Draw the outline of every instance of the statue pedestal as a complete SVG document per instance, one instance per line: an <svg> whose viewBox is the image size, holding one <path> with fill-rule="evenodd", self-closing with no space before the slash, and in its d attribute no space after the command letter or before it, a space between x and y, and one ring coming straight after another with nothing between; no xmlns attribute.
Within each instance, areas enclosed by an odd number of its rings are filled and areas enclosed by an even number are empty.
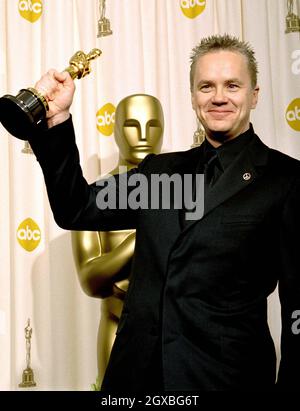
<svg viewBox="0 0 300 411"><path fill-rule="evenodd" d="M285 33L298 32L300 32L300 19L297 15L293 14L286 16L286 28Z"/></svg>
<svg viewBox="0 0 300 411"><path fill-rule="evenodd" d="M30 368L26 368L23 372L22 377L22 381L19 385L19 387L24 388L35 387L36 385L36 384L34 380L34 374L32 369Z"/></svg>

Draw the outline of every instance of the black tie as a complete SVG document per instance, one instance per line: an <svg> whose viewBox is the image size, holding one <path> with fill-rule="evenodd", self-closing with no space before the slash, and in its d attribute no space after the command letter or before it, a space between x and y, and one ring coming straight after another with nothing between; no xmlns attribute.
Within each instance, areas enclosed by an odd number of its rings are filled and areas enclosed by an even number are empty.
<svg viewBox="0 0 300 411"><path fill-rule="evenodd" d="M204 170L205 178L205 182L207 186L211 188L212 187L223 172L222 166L221 166L218 155L217 151L213 149L208 149L205 156L206 157L206 161Z"/></svg>

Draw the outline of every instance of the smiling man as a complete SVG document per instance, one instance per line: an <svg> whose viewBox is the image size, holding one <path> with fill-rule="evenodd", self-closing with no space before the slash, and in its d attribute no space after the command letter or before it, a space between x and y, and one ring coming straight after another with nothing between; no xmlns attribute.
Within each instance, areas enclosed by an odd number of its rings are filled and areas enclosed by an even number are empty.
<svg viewBox="0 0 300 411"><path fill-rule="evenodd" d="M250 50L246 48L250 55L253 62L252 66L249 65L245 54L241 54L238 50L213 50L205 55L198 54L196 48L193 60L191 81L192 101L192 106L205 129L207 138L215 147L219 146L222 142L230 140L249 129L250 111L256 107L259 89L256 83L256 75L257 69Z"/></svg>
<svg viewBox="0 0 300 411"><path fill-rule="evenodd" d="M279 282L282 322L281 357L277 388L284 390L299 390L300 333L295 332L295 314L300 308L300 263L298 245L294 240L300 231L300 162L264 145L256 134L250 121L250 112L256 106L259 89L257 85L257 63L252 49L248 44L228 35L205 37L193 51L190 72L192 105L206 132L206 139L201 146L188 151L147 156L136 168L129 171L126 178L139 172L150 181L153 175L181 176L205 173L204 214L196 220L186 220L184 210L160 208L156 209L128 209L101 210L96 200L103 184L88 184L82 175L69 108L74 95L74 84L68 73L48 72L36 85L36 89L47 90L46 96L50 109L48 113L48 131L30 136L30 143L43 169L51 206L57 223L65 229L103 231L136 228L136 243L134 261L131 271L131 279L113 348L102 386L103 390L130 392L146 392L158 390L274 390L276 381L276 354L267 321L267 298ZM122 193L126 200L133 188L128 186ZM115 175L117 189L124 180ZM116 199L120 205L124 197Z"/></svg>

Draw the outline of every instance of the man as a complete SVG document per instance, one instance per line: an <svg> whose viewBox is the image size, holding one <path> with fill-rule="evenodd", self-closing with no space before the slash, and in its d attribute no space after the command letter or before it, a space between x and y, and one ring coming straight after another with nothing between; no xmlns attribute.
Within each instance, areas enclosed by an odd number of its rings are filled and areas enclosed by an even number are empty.
<svg viewBox="0 0 300 411"><path fill-rule="evenodd" d="M138 209L100 210L96 204L101 187L96 184L89 186L82 176L69 110L74 92L74 85L67 73L48 72L36 85L37 89L48 90L46 95L50 107L48 123L49 130L42 135L32 136L30 142L43 169L51 206L57 223L63 228L77 230L107 230L136 228L136 245L130 286L127 294L114 345L102 388L106 390L143 391L159 389L170 390L269 390L275 387L276 360L274 346L267 324L267 297L275 288L278 281L282 310L282 332L281 361L277 387L284 390L296 390L300 363L298 352L300 337L292 328L295 314L300 307L300 277L298 248L293 239L300 228L300 162L266 147L254 133L250 120L250 111L256 107L259 89L257 85L257 64L252 50L249 45L225 34L206 38L192 51L191 84L192 105L206 132L206 140L200 147L184 152L147 156L136 169L129 171L128 176L139 173L149 179L152 175L164 173L168 175L205 174L205 205L202 219L187 221L184 210L168 209Z"/></svg>

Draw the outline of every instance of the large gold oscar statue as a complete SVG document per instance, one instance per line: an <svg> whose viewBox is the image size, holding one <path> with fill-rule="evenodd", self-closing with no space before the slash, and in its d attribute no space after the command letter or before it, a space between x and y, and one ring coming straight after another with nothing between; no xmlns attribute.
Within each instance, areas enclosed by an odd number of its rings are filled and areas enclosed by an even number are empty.
<svg viewBox="0 0 300 411"><path fill-rule="evenodd" d="M115 334L123 306L123 302L129 283L130 268L135 244L135 230L121 230L107 232L72 232L72 243L74 257L81 286L88 295L102 299L101 308L101 315L98 333L97 353L98 359L98 380L101 385L112 347L115 338ZM137 94L126 97L117 105L115 117L115 139L119 149L119 165L108 174L116 174L119 170L119 166L124 166L129 170L134 167L150 153L159 153L161 148L164 125L163 111L159 100L149 95Z"/></svg>

